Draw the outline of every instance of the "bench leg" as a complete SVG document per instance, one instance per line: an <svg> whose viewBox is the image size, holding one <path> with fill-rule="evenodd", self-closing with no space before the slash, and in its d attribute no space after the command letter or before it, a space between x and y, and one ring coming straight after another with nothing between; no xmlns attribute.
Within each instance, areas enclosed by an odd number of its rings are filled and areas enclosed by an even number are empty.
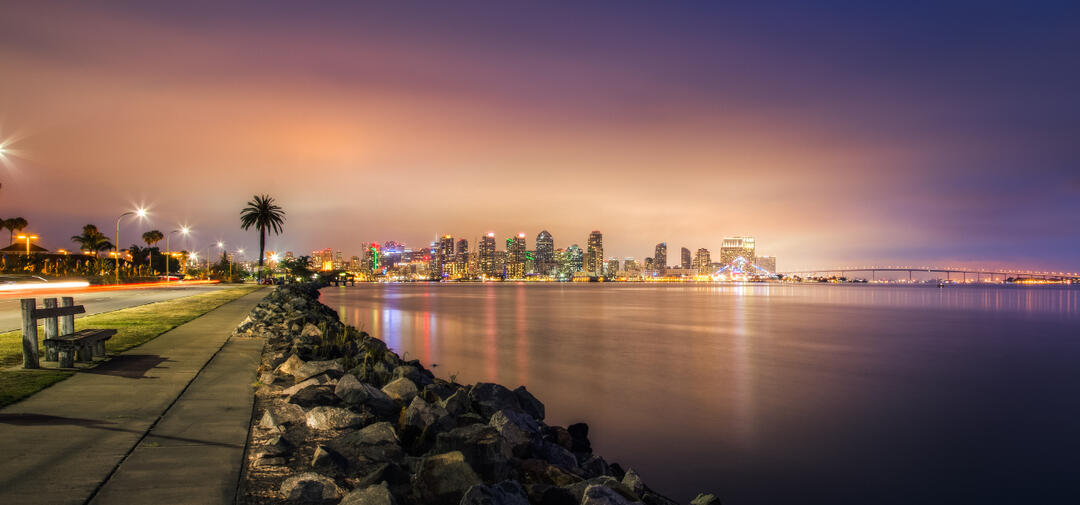
<svg viewBox="0 0 1080 505"><path fill-rule="evenodd" d="M105 340L99 340L95 342L93 355L96 357L105 357L106 353L105 344Z"/></svg>
<svg viewBox="0 0 1080 505"><path fill-rule="evenodd" d="M73 355L73 349L69 347L64 347L59 349L58 350L58 364L59 368L74 368Z"/></svg>
<svg viewBox="0 0 1080 505"><path fill-rule="evenodd" d="M46 361L58 361L58 352L56 344L48 341L44 342L45 353L46 355L44 359Z"/></svg>
<svg viewBox="0 0 1080 505"><path fill-rule="evenodd" d="M75 356L77 361L84 362L92 362L92 348L91 344L87 343L82 343L78 348Z"/></svg>

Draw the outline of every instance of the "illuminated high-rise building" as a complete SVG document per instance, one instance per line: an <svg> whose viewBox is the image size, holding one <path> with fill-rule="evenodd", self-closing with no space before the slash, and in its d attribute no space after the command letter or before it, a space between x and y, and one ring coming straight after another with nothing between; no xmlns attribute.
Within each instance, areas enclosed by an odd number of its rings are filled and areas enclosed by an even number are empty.
<svg viewBox="0 0 1080 505"><path fill-rule="evenodd" d="M506 279L523 279L525 275L526 251L526 242L524 233L519 233L516 237L507 239Z"/></svg>
<svg viewBox="0 0 1080 505"><path fill-rule="evenodd" d="M446 234L439 240L436 255L437 258L435 263L436 271L441 273L445 277L450 277L453 275L455 255L454 252L455 243L452 235Z"/></svg>
<svg viewBox="0 0 1080 505"><path fill-rule="evenodd" d="M613 278L618 275L619 271L619 260L616 258L609 258L605 265L605 271L604 273L605 277Z"/></svg>
<svg viewBox="0 0 1080 505"><path fill-rule="evenodd" d="M468 251L468 242L465 238L457 240L454 259L454 277L458 278L467 277Z"/></svg>
<svg viewBox="0 0 1080 505"><path fill-rule="evenodd" d="M667 246L666 242L656 244L655 249L655 253L653 259L653 268L662 275L667 268Z"/></svg>
<svg viewBox="0 0 1080 505"><path fill-rule="evenodd" d="M682 246L681 251L681 260L680 267L683 269L688 269L692 268L692 264L691 251L687 248Z"/></svg>
<svg viewBox="0 0 1080 505"><path fill-rule="evenodd" d="M602 276L604 263L603 248L603 239L601 231L593 231L588 235L587 247L585 258L584 271L591 276Z"/></svg>
<svg viewBox="0 0 1080 505"><path fill-rule="evenodd" d="M547 230L543 230L537 235L536 242L536 248L534 258L535 269L536 273L543 275L550 275L554 267L554 247L552 235Z"/></svg>
<svg viewBox="0 0 1080 505"><path fill-rule="evenodd" d="M706 275L711 274L711 262L710 251L705 248L699 248L696 253L694 260L694 267L699 275Z"/></svg>
<svg viewBox="0 0 1080 505"><path fill-rule="evenodd" d="M478 251L478 261L481 274L489 278L493 278L497 277L499 273L496 267L496 245L494 233L489 233L480 240Z"/></svg>
<svg viewBox="0 0 1080 505"><path fill-rule="evenodd" d="M654 259L651 257L646 257L643 261L643 265L646 275L650 275L654 273Z"/></svg>
<svg viewBox="0 0 1080 505"><path fill-rule="evenodd" d="M751 237L725 237L722 242L720 262L725 265L729 264L737 258L741 257L752 263L755 261L755 239Z"/></svg>
<svg viewBox="0 0 1080 505"><path fill-rule="evenodd" d="M568 273L571 274L582 271L584 268L584 255L582 249L577 244L573 244L567 248Z"/></svg>

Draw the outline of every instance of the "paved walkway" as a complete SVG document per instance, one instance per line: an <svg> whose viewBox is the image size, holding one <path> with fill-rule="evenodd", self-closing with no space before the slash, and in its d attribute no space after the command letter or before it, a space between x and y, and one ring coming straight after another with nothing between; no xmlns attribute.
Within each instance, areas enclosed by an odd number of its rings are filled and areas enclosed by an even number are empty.
<svg viewBox="0 0 1080 505"><path fill-rule="evenodd" d="M41 504L128 503L232 503L241 466L253 402L252 385L262 345L261 340L228 340L229 333L269 291L261 290L228 303L141 346L123 353L97 368L80 373L0 412L0 503Z"/></svg>

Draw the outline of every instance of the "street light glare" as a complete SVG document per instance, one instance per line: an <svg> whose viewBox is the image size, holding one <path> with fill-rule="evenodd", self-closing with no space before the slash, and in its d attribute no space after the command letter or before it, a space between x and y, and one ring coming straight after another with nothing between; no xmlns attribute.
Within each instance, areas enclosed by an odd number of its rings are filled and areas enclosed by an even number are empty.
<svg viewBox="0 0 1080 505"><path fill-rule="evenodd" d="M136 211L136 215L141 218L146 217L147 213L146 209L140 208L139 207Z"/></svg>
<svg viewBox="0 0 1080 505"><path fill-rule="evenodd" d="M187 234L189 233L190 229L186 227L182 227L180 231L181 231L181 233L186 235Z"/></svg>
<svg viewBox="0 0 1080 505"><path fill-rule="evenodd" d="M224 246L223 242L219 242L218 241L217 246L220 248Z"/></svg>

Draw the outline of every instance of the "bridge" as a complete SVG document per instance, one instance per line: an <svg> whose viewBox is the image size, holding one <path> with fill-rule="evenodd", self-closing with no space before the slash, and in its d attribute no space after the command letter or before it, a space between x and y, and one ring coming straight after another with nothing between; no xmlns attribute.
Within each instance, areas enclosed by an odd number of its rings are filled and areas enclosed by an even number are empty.
<svg viewBox="0 0 1080 505"><path fill-rule="evenodd" d="M913 279L914 273L945 274L945 280L953 280L952 275L959 275L958 279L966 283L969 275L975 276L975 282L981 282L984 278L990 282L1012 278L1052 280L1069 281L1080 281L1080 272L1057 272L1009 270L974 269L935 267L904 267L900 266L886 267L842 267L827 269L804 270L781 272L782 275L789 276L795 275L804 277L827 276L847 277L848 272L863 273L871 273L871 280L876 280L877 272L907 272L909 281Z"/></svg>

